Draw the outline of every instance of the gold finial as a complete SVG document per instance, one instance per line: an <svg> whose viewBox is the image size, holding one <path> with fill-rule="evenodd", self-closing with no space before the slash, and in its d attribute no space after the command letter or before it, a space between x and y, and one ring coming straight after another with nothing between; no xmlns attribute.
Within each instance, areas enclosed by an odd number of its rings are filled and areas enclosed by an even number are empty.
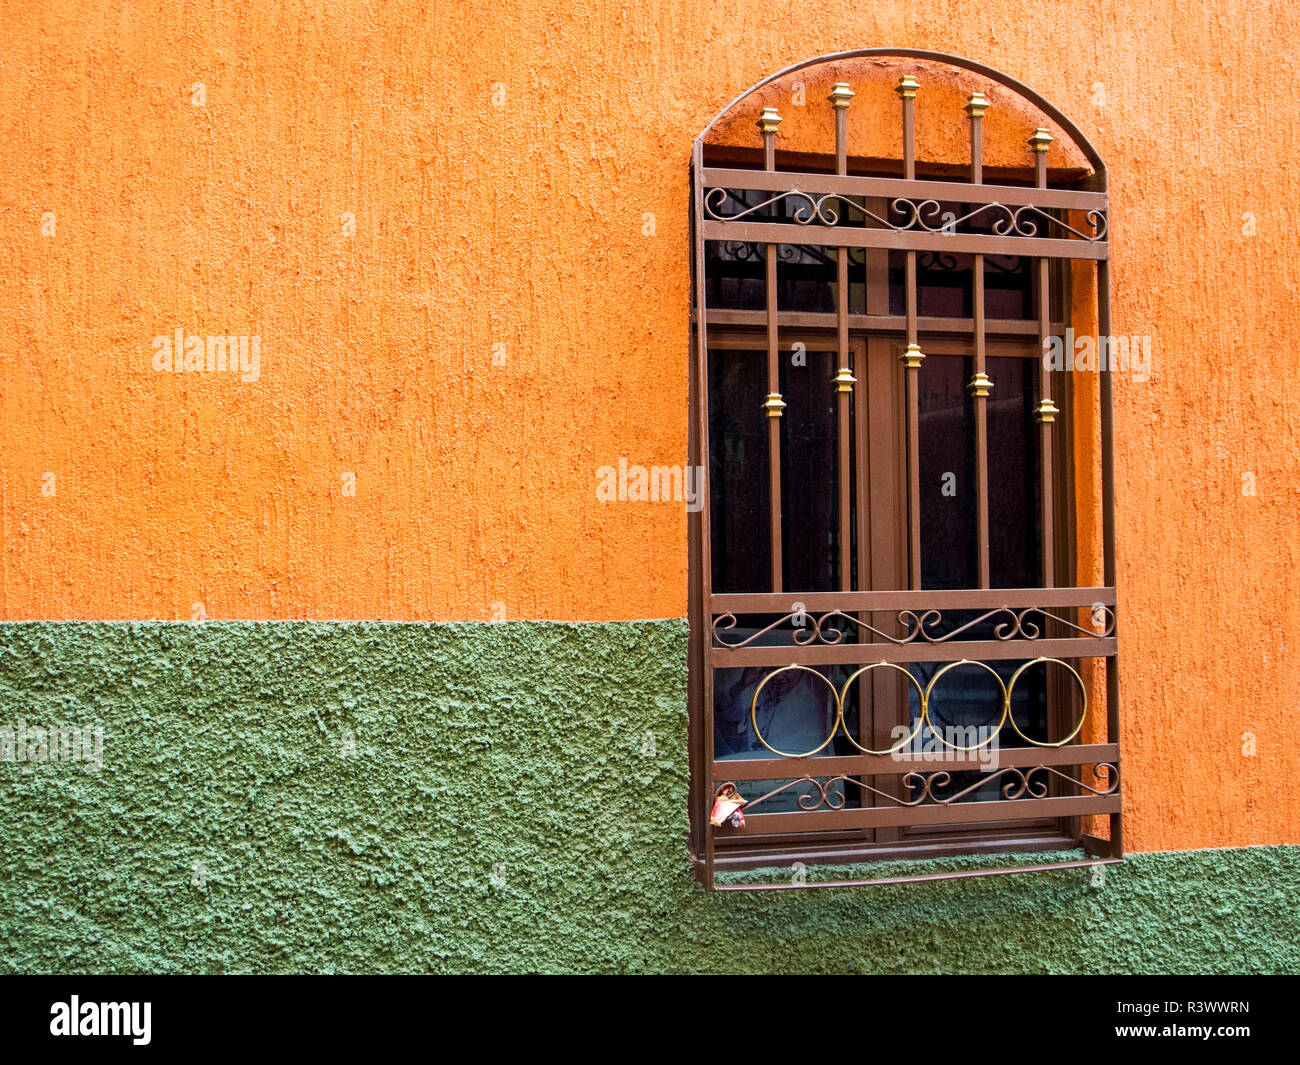
<svg viewBox="0 0 1300 1065"><path fill-rule="evenodd" d="M918 369L923 361L925 357L918 344L908 344L900 359L907 369Z"/></svg>
<svg viewBox="0 0 1300 1065"><path fill-rule="evenodd" d="M983 92L972 92L967 103L964 108L971 118L982 118L989 106L989 101Z"/></svg>
<svg viewBox="0 0 1300 1065"><path fill-rule="evenodd" d="M987 398L993 387L993 383L986 373L980 372L975 373L967 387L976 398Z"/></svg>
<svg viewBox="0 0 1300 1065"><path fill-rule="evenodd" d="M1046 152L1054 139L1046 128L1037 128L1028 140L1028 143L1033 151L1038 152Z"/></svg>
<svg viewBox="0 0 1300 1065"><path fill-rule="evenodd" d="M769 393L763 406L769 418L778 418L782 416L782 413L786 405L779 393Z"/></svg>
<svg viewBox="0 0 1300 1065"><path fill-rule="evenodd" d="M904 75L900 79L895 91L902 99L910 99L915 97L919 87L919 83L916 78L911 75Z"/></svg>
<svg viewBox="0 0 1300 1065"><path fill-rule="evenodd" d="M1052 424L1055 420L1055 416L1060 413L1058 409L1050 398L1044 398L1036 408L1035 413L1039 421L1044 424Z"/></svg>
<svg viewBox="0 0 1300 1065"><path fill-rule="evenodd" d="M846 109L855 94L846 82L838 82L833 85L828 98L835 109Z"/></svg>
<svg viewBox="0 0 1300 1065"><path fill-rule="evenodd" d="M848 367L840 367L835 378L833 380L836 386L836 391L842 393L847 393L852 391L856 381Z"/></svg>
<svg viewBox="0 0 1300 1065"><path fill-rule="evenodd" d="M782 120L776 108L770 107L765 107L760 116L756 121L756 125L764 135L774 134Z"/></svg>

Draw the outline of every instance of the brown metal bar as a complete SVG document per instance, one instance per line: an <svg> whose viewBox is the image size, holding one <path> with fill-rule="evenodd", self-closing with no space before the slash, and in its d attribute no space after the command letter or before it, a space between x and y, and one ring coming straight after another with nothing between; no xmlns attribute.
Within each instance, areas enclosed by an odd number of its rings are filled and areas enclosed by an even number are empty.
<svg viewBox="0 0 1300 1065"><path fill-rule="evenodd" d="M863 842L858 837L874 834L868 831L775 837L755 837L748 841L732 837L719 852L718 869L727 872L769 867L773 864L773 845L779 843L779 861L787 867L790 862L803 861L807 864L853 864L901 860L910 861L958 855L992 854L996 856L1052 850L1066 850L1079 845L1079 840L1050 830L1041 831L1042 822L1020 822L988 826L976 835L959 831L940 837L913 837L906 842Z"/></svg>
<svg viewBox="0 0 1300 1065"><path fill-rule="evenodd" d="M855 479L857 550L858 587L872 587L871 564L871 531L872 527L869 470L869 361L867 344L859 339L854 346L854 363L859 380L854 407L854 439L856 455Z"/></svg>
<svg viewBox="0 0 1300 1065"><path fill-rule="evenodd" d="M982 254L1000 256L1034 256L1087 260L1106 259L1109 253L1107 242L1045 237L1021 237L823 225L707 219L703 225L705 240L762 243L771 242L814 246L876 248Z"/></svg>
<svg viewBox="0 0 1300 1065"><path fill-rule="evenodd" d="M1096 604L1115 606L1116 588L1110 587L1074 587L990 589L915 590L835 592L810 592L799 595L809 613L838 609L846 612L945 609L956 610L963 609L1087 607ZM787 612L790 607L789 596L764 593L721 593L708 596L706 607L710 614L730 614Z"/></svg>
<svg viewBox="0 0 1300 1065"><path fill-rule="evenodd" d="M1102 457L1103 559L1104 578L1110 583L1114 583L1116 572L1115 535L1115 507L1112 374L1105 372L1099 375L1100 428ZM1118 661L1107 661L1106 669L1107 739L1118 745L1121 739L1121 723ZM1097 277L1098 309L1098 330L1101 337L1111 334L1109 264L1099 262ZM1123 855L1123 835L1122 812L1117 812L1110 817L1109 832L1112 854Z"/></svg>
<svg viewBox="0 0 1300 1065"><path fill-rule="evenodd" d="M1099 865L1116 864L1122 860L1118 858L1097 858L1084 860L998 867L980 870L962 870L950 872L893 877L883 877L827 881L779 882L760 884L724 883L715 885L714 890L721 892L735 892L801 890L835 887L888 886L924 882L975 878L980 877L1089 868Z"/></svg>
<svg viewBox="0 0 1300 1065"><path fill-rule="evenodd" d="M916 245L908 241L906 257L905 288L905 309L906 349L902 356L904 366L906 422L908 585L914 589L921 588L919 477L919 420L917 375L923 358L917 342ZM902 102L903 122L903 158L904 180L915 180L914 107L918 83L911 75L904 75L895 88ZM945 240L950 234L940 234Z"/></svg>
<svg viewBox="0 0 1300 1065"><path fill-rule="evenodd" d="M697 142L693 154L694 205L693 216L696 343L694 384L697 400L694 434L697 442L699 468L709 470L708 410L708 322L705 245L703 235L702 145ZM714 757L713 672L707 636L702 631L697 635L698 647L696 658L700 665L702 676L692 694L696 702L692 723L692 754L701 771ZM710 891L714 888L715 832L709 818L713 798L711 787L697 787L693 796L695 820L703 842L705 885ZM699 512L697 556L700 570L696 578L701 584L701 599L707 600L712 581L711 560L711 508L706 505ZM706 479L700 486L701 491L709 491ZM706 625L701 617L701 629Z"/></svg>
<svg viewBox="0 0 1300 1065"><path fill-rule="evenodd" d="M1013 207L1028 206L1069 210L1106 212L1108 205L1108 194L1098 192L983 184L977 190L962 182L917 180L810 172L782 171L776 174L757 170L705 168L703 181L704 189L720 188L778 192L795 189L811 194L833 194L887 198L953 200L981 204L998 203Z"/></svg>
<svg viewBox="0 0 1300 1065"><path fill-rule="evenodd" d="M736 668L748 666L781 666L795 662L809 666L834 665L859 665L882 661L897 663L922 662L943 662L961 660L999 661L1041 657L1065 659L1080 658L1102 658L1116 654L1116 640L1112 637L1081 637L1054 639L893 644L886 643L860 644L768 646L758 645L727 648L712 647L710 652L714 668Z"/></svg>
<svg viewBox="0 0 1300 1065"><path fill-rule="evenodd" d="M797 779L805 776L823 778L840 775L892 776L916 772L928 772L976 769L979 765L968 758L947 757L943 758L882 755L853 755L828 757L744 759L713 761L711 778L715 784L724 781ZM1094 765L1100 763L1118 763L1120 749L1116 743L1084 744L1052 748L998 748L998 767Z"/></svg>
<svg viewBox="0 0 1300 1065"><path fill-rule="evenodd" d="M837 256L837 323L838 365L835 383L838 401L839 479L840 587L848 591L852 586L851 525L852 507L851 484L850 423L851 399L855 382L850 366L848 318L849 298L848 248L840 247ZM847 109L854 94L846 83L839 82L834 85L829 96L835 115L836 168L839 175L847 175Z"/></svg>
<svg viewBox="0 0 1300 1065"><path fill-rule="evenodd" d="M990 577L987 399L992 386L986 371L984 256L978 253L973 259L972 271L973 291L974 376L969 386L974 398L975 430L975 480L977 527L976 532L977 576L979 587L989 588ZM988 105L983 93L972 93L966 106L970 124L971 164L971 183L976 186L982 183L982 119Z"/></svg>
<svg viewBox="0 0 1300 1065"><path fill-rule="evenodd" d="M1055 583L1054 519L1055 501L1053 489L1052 415L1047 413L1051 403L1051 378L1046 359L1042 357L1039 364L1039 431L1041 518L1041 583L1048 588ZM1050 264L1046 258L1039 258L1037 281L1037 301L1040 351L1045 355L1050 334ZM1047 181L1046 154L1053 139L1046 129L1038 129L1028 140L1035 157L1035 186L1045 189Z"/></svg>
<svg viewBox="0 0 1300 1065"><path fill-rule="evenodd" d="M905 378L905 416L907 479L907 528L908 586L913 589L921 589L919 454L919 368L924 357L917 343L916 288L916 252L908 251L906 259L906 334L907 346L902 356Z"/></svg>
<svg viewBox="0 0 1300 1065"><path fill-rule="evenodd" d="M784 405L780 392L778 339L779 332L777 290L777 242L768 242L765 246L765 258L768 394L764 406L768 421L769 467L769 512L772 590L779 593L783 587L783 555L782 532L780 420ZM775 172L775 132L781 120L774 108L765 108L757 123L763 135L765 170Z"/></svg>
<svg viewBox="0 0 1300 1065"><path fill-rule="evenodd" d="M870 589L898 589L906 586L906 473L905 376L895 363L896 347L888 338L873 336L868 341L869 435L867 439L870 488L871 534L871 580ZM885 749L893 743L892 729L906 716L906 699L899 676L883 676L889 671L877 670L860 678L858 688L860 712L859 742L873 749ZM889 295L887 252L867 252L868 311L888 307ZM897 843L901 832L889 828L863 831L876 843ZM891 620L868 613L858 615L864 623L883 630ZM884 797L866 794L863 801L873 805L887 801ZM901 798L901 782L894 780L892 789Z"/></svg>
<svg viewBox="0 0 1300 1065"><path fill-rule="evenodd" d="M1100 423L1102 462L1103 575L1107 585L1113 586L1116 580L1114 451L1113 440L1113 398L1112 379L1110 373L1099 374ZM1099 263L1097 274L1098 308L1098 331L1101 336L1110 336L1109 263Z"/></svg>
<svg viewBox="0 0 1300 1065"><path fill-rule="evenodd" d="M913 76L905 75L900 78L896 91L902 101L903 111L903 153L904 181L915 181L914 116L914 103L919 84Z"/></svg>
<svg viewBox="0 0 1300 1065"><path fill-rule="evenodd" d="M979 823L1042 817L1086 816L1112 813L1120 810L1120 797L1114 794L971 802L895 807L858 808L800 813L745 813L746 828L742 830L725 827L718 832L721 838L730 838L739 835L859 828Z"/></svg>
<svg viewBox="0 0 1300 1065"><path fill-rule="evenodd" d="M707 668L708 655L706 634L709 628L704 611L707 582L702 579L702 529L709 519L708 507L704 506L687 513L688 539L688 567L691 577L688 583L688 749L691 774L688 791L690 842L691 853L702 854L705 846L704 835L708 830L707 821L698 816L702 808L707 782L701 775L713 752L705 755L700 731L703 726L703 704L700 694ZM691 419L688 423L688 464L698 470L702 449L707 447L707 441L701 441L698 422L699 412L706 409L700 398L700 369L697 349L707 330L707 314L693 318L688 387ZM700 241L693 240L692 281L695 287L694 298L699 299ZM691 218L692 238L697 217ZM693 183L698 180L693 172Z"/></svg>
<svg viewBox="0 0 1300 1065"><path fill-rule="evenodd" d="M901 315L875 314L848 314L847 323L851 331L906 334L906 318ZM708 311L708 325L722 327L763 327L766 322L766 311L722 309ZM832 313L783 311L780 315L780 323L783 329L797 328L835 330L838 326L838 316ZM973 319L918 316L917 326L919 334L934 333L969 335L973 332ZM987 319L986 334L1037 336L1039 327L1037 320L1005 319ZM1063 332L1066 324L1054 321L1053 328L1058 332Z"/></svg>

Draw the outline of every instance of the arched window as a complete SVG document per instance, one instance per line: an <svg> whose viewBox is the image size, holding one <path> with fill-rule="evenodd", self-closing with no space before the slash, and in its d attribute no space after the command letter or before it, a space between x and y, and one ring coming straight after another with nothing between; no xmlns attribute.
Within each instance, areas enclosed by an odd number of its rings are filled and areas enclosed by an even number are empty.
<svg viewBox="0 0 1300 1065"><path fill-rule="evenodd" d="M1111 456L1106 168L1066 117L1016 80L963 59L919 51L863 50L815 59L774 75L737 98L696 140L693 157L692 461L707 469L707 506L691 518L691 841L698 875L711 890L753 889L727 873L762 866L1078 848L1080 857L1051 867L1119 860L1121 841ZM1076 335L1101 345L1101 372L1078 373L1070 360ZM867 868L842 883L881 882ZM1008 871L994 862L964 876Z"/></svg>

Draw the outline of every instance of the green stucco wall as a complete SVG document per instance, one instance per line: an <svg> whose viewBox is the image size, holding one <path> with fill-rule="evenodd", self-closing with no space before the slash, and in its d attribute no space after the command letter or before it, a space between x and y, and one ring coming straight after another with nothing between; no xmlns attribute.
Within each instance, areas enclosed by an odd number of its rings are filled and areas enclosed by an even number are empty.
<svg viewBox="0 0 1300 1065"><path fill-rule="evenodd" d="M6 845L0 879L0 971L674 971L967 972L1300 971L1300 847L1132 855L1095 889L1087 870L884 888L708 896L693 883L686 858L686 625L676 620L618 624L134 623L16 623L0 625L0 724L103 726L103 768L68 762L0 763L0 824Z"/></svg>

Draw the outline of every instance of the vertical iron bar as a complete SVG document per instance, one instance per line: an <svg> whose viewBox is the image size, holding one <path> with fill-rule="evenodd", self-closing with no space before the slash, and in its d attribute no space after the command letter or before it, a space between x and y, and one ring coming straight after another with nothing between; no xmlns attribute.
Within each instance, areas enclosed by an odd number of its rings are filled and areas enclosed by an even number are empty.
<svg viewBox="0 0 1300 1065"><path fill-rule="evenodd" d="M1041 257L1038 262L1037 285L1040 401L1037 412L1039 427L1041 512L1042 587L1055 587L1053 464L1051 426L1058 411L1051 399L1051 379L1045 355L1051 328L1049 259ZM1037 188L1045 189L1047 185L1046 153L1053 139L1048 130L1040 128L1027 141L1035 155L1035 182Z"/></svg>
<svg viewBox="0 0 1300 1065"><path fill-rule="evenodd" d="M974 398L975 440L978 584L980 588L989 588L990 582L987 399L993 386L986 371L984 255L976 254L973 258L974 375L968 387ZM989 105L984 93L974 92L970 96L966 109L970 119L971 167L971 184L982 184L982 119Z"/></svg>
<svg viewBox="0 0 1300 1065"><path fill-rule="evenodd" d="M849 293L848 248L840 247L837 256L837 330L838 366L834 382L838 398L839 474L840 584L843 590L852 590L851 524L852 504L850 477L850 403L855 381L850 364L848 332ZM837 82L828 96L835 114L836 174L847 175L847 109L854 94L847 83Z"/></svg>
<svg viewBox="0 0 1300 1065"><path fill-rule="evenodd" d="M1114 450L1113 439L1113 396L1111 373L1101 371L1099 386L1100 423L1102 466L1103 549L1104 585L1116 588ZM1120 743L1120 712L1118 655L1106 658L1107 741L1116 744ZM1097 265L1098 332L1101 337L1109 337L1111 328L1109 260L1100 260ZM1111 854L1118 857L1123 854L1122 813L1110 814L1110 832ZM1120 624L1116 617L1115 638L1120 636ZM1104 192L1106 176L1103 172L1101 176Z"/></svg>
<svg viewBox="0 0 1300 1065"><path fill-rule="evenodd" d="M770 501L769 512L772 592L783 591L782 519L780 463L780 419L785 406L780 393L779 373L777 283L777 244L768 242L765 246L768 392L764 405L768 420ZM765 170L775 171L775 134L781 119L775 108L764 108L756 123L764 138Z"/></svg>
<svg viewBox="0 0 1300 1065"><path fill-rule="evenodd" d="M921 583L920 548L918 371L924 357L917 342L916 251L907 249L905 286L907 347L901 358L905 368L906 390L906 419L908 482L908 559L909 587L919 590ZM914 122L914 101L919 84L913 76L904 75L895 89L902 101L903 113L904 176L907 181L915 179Z"/></svg>
<svg viewBox="0 0 1300 1065"><path fill-rule="evenodd" d="M710 640L704 635L712 630L709 622L712 612L710 596L702 590L712 588L711 557L711 508L705 504L699 511L699 537L698 554L700 569L700 632L692 634L702 666L698 708L701 721L694 723L697 749L694 753L703 783L698 787L696 813L703 834L706 890L714 891L715 830L710 822L712 804L714 737L713 688ZM695 430L697 441L699 466L704 475L697 480L699 492L708 491L709 447L708 430L709 426L706 256L703 235L703 145L696 143L693 160L694 202L693 207L696 334L697 343L695 364L697 405Z"/></svg>

